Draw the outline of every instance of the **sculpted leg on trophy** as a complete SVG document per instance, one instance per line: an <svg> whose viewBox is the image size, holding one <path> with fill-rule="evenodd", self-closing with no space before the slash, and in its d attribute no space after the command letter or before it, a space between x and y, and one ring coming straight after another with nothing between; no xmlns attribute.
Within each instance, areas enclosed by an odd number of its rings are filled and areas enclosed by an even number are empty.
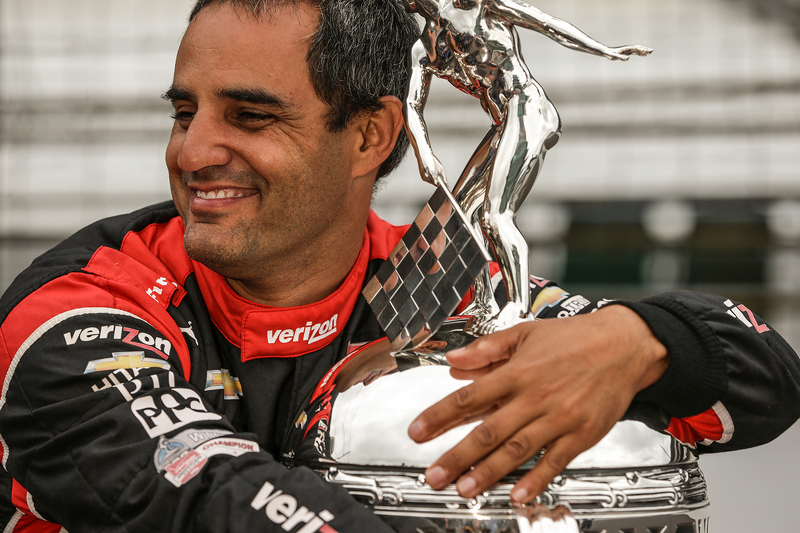
<svg viewBox="0 0 800 533"><path fill-rule="evenodd" d="M508 301L500 312L487 321L478 321L475 330L482 334L506 328L529 318L531 305L528 287L528 248L526 240L517 227L515 221L516 214L530 191L542 166L547 150L554 146L560 137L561 125L557 111L537 83L531 83L516 95L509 99L505 109L504 123L498 130L500 138L485 191L482 218L482 231L488 242L493 257L499 266L505 283Z"/></svg>
<svg viewBox="0 0 800 533"><path fill-rule="evenodd" d="M489 178L500 139L499 127L493 124L467 163L453 190L453 195L467 217L476 229L479 235L482 231L482 218L485 195ZM460 314L475 317L478 323L484 322L499 313L500 309L495 299L493 290L490 270L487 265L473 283L474 295L473 302Z"/></svg>

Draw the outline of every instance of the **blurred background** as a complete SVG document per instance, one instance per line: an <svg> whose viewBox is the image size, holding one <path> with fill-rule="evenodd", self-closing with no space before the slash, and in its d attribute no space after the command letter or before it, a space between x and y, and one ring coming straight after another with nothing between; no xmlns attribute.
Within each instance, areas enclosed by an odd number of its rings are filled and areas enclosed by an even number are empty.
<svg viewBox="0 0 800 533"><path fill-rule="evenodd" d="M746 303L798 349L800 345L800 1L789 0L539 0L538 8L571 22L606 45L642 44L656 49L652 56L619 63L571 51L536 33L521 31L524 55L531 70L561 113L564 136L550 153L517 222L530 241L532 273L559 281L565 289L592 297L635 298L675 288L715 292ZM0 0L0 292L39 254L79 228L99 218L128 211L170 197L162 155L169 135L171 107L159 97L170 84L174 57L189 8L190 0ZM769 446L702 459L711 490L713 531L797 531L792 511L800 488L800 426L796 426ZM490 124L476 100L455 91L449 84L434 81L426 115L435 150L453 183ZM408 158L375 198L374 210L394 223L410 223L433 190L419 179L413 156Z"/></svg>

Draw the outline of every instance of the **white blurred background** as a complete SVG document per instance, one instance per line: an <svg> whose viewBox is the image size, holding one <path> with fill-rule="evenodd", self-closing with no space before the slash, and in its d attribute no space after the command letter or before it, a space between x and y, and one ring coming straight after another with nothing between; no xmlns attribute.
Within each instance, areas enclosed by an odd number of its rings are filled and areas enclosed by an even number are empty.
<svg viewBox="0 0 800 533"><path fill-rule="evenodd" d="M523 51L529 67L557 107L564 123L562 141L551 151L517 223L531 242L532 273L560 281L565 288L594 297L634 298L678 287L720 293L746 303L800 349L800 2L790 0L540 0L536 7L571 22L606 45L643 44L656 49L652 56L618 63L568 50L539 35L522 31ZM0 292L36 256L84 224L170 197L163 157L170 126L170 106L159 97L170 84L174 57L190 5L190 0L0 0ZM704 458L701 463L710 481L713 532L797 531L792 508L800 491L800 425L774 442L758 449ZM475 100L435 81L426 115L436 150L453 183L490 123ZM432 190L419 179L413 158L409 156L374 201L375 211L395 223L410 223Z"/></svg>

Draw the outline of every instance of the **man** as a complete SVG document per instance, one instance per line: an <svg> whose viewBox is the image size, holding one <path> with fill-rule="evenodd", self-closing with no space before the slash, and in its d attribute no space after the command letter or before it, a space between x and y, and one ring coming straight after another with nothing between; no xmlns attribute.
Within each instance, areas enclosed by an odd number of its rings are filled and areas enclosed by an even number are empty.
<svg viewBox="0 0 800 533"><path fill-rule="evenodd" d="M384 336L359 291L404 232L381 221L368 210L373 183L397 162L403 148L395 143L402 127L403 57L416 36L413 20L390 0L278 4L253 0L201 0L195 7L177 56L173 85L167 92L176 112L166 159L174 201L93 224L36 260L0 300L0 351L4 378L0 406L0 431L4 470L1 510L5 531L121 531L387 531L387 527L346 494L302 468L287 470L271 457L279 451L289 419L321 377L352 345ZM484 456L488 458L459 487L466 494L508 468L507 450L517 451L510 464L534 452L530 446L549 445L542 464L552 471L572 452L588 445L624 413L645 418L655 427L686 431L686 440L707 438L740 447L768 441L798 416L782 403L798 405L796 357L781 339L748 312L755 325L745 326L713 297L683 295L632 306L654 327L657 337L629 307L608 304L596 313L506 331L453 358L464 373L490 371L459 396L432 408L410 430L420 440L469 415L496 407L513 414L501 425L489 417L483 427L430 470L431 482L439 487ZM555 304L552 284L533 280L542 316L567 310L567 301ZM714 433L731 423L703 412L722 401L735 419L738 441ZM535 343L538 327L559 329L572 346ZM532 498L538 484L525 482L515 498ZM700 414L700 422L670 418ZM510 371L527 374L497 382Z"/></svg>

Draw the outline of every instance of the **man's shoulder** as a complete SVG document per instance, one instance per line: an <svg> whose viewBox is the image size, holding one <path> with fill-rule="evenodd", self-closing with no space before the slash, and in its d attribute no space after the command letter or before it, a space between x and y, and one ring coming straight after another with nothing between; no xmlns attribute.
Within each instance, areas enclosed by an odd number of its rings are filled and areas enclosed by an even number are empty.
<svg viewBox="0 0 800 533"><path fill-rule="evenodd" d="M160 261L156 255L170 251L174 254L183 254L180 240L183 229L172 201L147 207L131 213L100 220L80 230L34 260L30 266L17 276L0 300L0 323L14 307L39 288L60 278L85 271L101 250L121 256L126 256L151 267Z"/></svg>

